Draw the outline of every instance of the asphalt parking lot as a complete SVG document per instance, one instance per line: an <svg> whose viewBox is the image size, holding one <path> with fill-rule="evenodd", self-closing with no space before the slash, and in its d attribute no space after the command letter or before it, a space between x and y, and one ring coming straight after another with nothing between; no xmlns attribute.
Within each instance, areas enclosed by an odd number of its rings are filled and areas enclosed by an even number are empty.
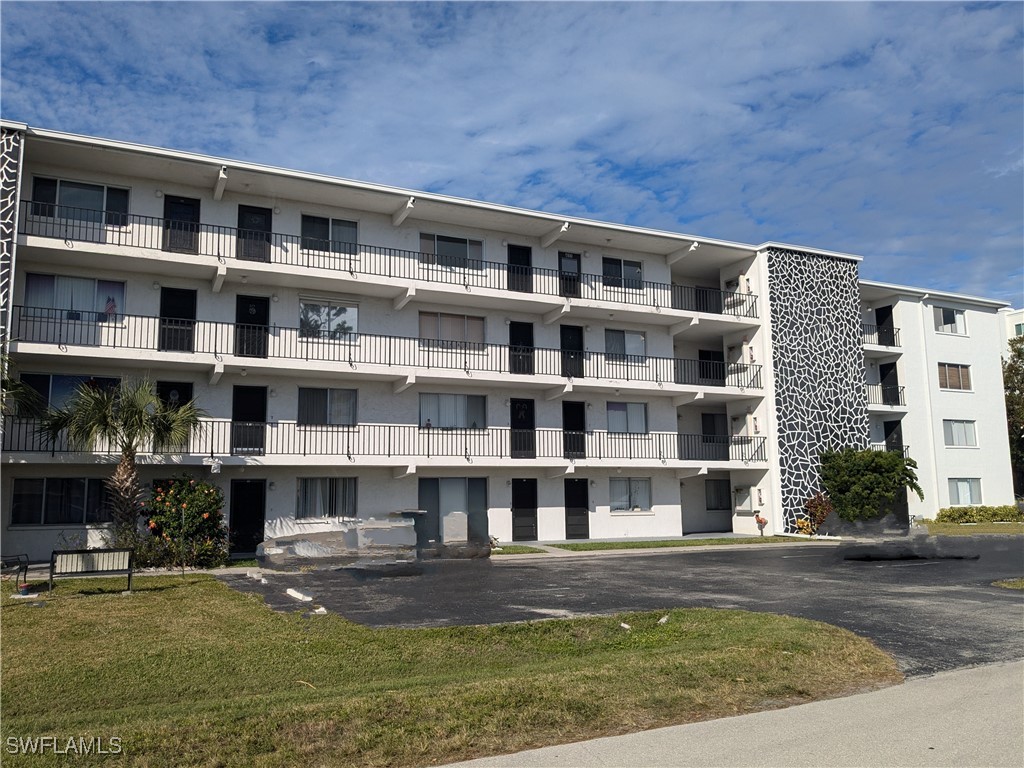
<svg viewBox="0 0 1024 768"><path fill-rule="evenodd" d="M480 624L685 607L718 607L773 612L829 622L868 637L895 657L906 676L917 676L986 663L1024 659L1024 593L990 586L994 580L1024 576L1024 541L1019 537L981 537L959 542L979 558L878 561L841 560L834 547L773 545L662 552L655 550L589 554L569 557L497 556L487 560L431 562L420 575L397 577L365 576L341 570L265 574L266 585L242 572L219 577L241 591L261 593L274 610L308 611L311 603L300 603L285 593L289 587L313 596L313 604L368 626L413 627Z"/></svg>

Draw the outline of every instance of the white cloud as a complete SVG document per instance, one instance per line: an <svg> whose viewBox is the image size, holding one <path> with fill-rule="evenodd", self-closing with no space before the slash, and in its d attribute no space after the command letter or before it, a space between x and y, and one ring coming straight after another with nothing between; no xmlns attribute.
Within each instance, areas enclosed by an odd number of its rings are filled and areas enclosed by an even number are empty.
<svg viewBox="0 0 1024 768"><path fill-rule="evenodd" d="M34 124L562 212L741 240L775 239L864 254L863 275L989 295L1021 304L1022 212L1022 37L1020 8L1016 5L611 3L519 4L34 4L6 1L2 21L2 78L5 116Z"/></svg>

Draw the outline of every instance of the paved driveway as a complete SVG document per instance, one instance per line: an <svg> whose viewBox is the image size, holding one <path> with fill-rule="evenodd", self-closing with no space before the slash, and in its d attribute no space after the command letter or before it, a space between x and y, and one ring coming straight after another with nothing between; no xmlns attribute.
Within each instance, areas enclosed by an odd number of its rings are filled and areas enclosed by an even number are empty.
<svg viewBox="0 0 1024 768"><path fill-rule="evenodd" d="M970 545L981 557L975 560L848 561L840 559L833 547L772 545L663 552L653 551L562 557L495 556L491 560L430 563L422 575L403 577L361 577L341 570L293 574L267 574L265 586L241 573L221 577L239 590L262 593L271 607L281 610L309 610L284 593L290 586L312 595L315 603L365 625L412 627L493 623L555 617L699 606L765 611L826 621L866 636L895 656L904 674L915 676L984 663L1024 659L1024 593L989 586L993 580L1024 576L1024 542L1018 537L978 537Z"/></svg>

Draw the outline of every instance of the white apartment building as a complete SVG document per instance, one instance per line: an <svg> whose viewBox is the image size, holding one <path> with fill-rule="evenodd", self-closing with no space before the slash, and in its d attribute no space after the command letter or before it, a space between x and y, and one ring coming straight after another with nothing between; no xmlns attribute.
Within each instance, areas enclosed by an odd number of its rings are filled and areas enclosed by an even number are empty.
<svg viewBox="0 0 1024 768"><path fill-rule="evenodd" d="M0 295L5 338L18 376L53 404L61 404L82 380L103 386L126 376L150 378L169 403L194 398L207 415L187 446L146 446L138 459L144 481L158 480L187 468L224 488L234 551L245 553L267 538L346 530L414 510L420 543L495 537L502 541L669 537L712 530L757 534L755 514L768 519L767 533L791 531L818 486L819 451L894 441L894 420L927 481L923 515L949 504L1011 501L1006 428L998 382L997 303L858 281L859 257L774 243L751 245L563 216L41 129L3 122L0 215ZM25 551L38 560L67 540L101 541L103 482L116 458L102 446L80 453L38 437L32 417L12 413L4 418L0 523L5 551ZM959 311L967 325L939 331L927 322L934 307ZM892 363L905 399L891 401ZM897 342L871 326L900 328ZM954 443L942 443L947 420Z"/></svg>

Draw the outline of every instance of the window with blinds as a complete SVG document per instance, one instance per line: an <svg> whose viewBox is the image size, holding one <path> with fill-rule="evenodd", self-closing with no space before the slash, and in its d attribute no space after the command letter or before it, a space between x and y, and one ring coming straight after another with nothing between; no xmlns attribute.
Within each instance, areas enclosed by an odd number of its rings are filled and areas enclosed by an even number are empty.
<svg viewBox="0 0 1024 768"><path fill-rule="evenodd" d="M607 428L609 433L622 433L643 434L647 433L647 407L645 403L631 403L609 402L607 406Z"/></svg>
<svg viewBox="0 0 1024 768"><path fill-rule="evenodd" d="M975 422L967 420L943 420L944 445L948 447L976 447L977 445Z"/></svg>
<svg viewBox="0 0 1024 768"><path fill-rule="evenodd" d="M971 390L970 366L966 365L943 363L938 363L938 369L939 385L940 389L957 390Z"/></svg>
<svg viewBox="0 0 1024 768"><path fill-rule="evenodd" d="M425 428L458 429L482 429L487 427L486 410L486 397L481 395L441 394L424 393L420 394L420 427Z"/></svg>
<svg viewBox="0 0 1024 768"><path fill-rule="evenodd" d="M611 478L609 482L610 504L610 511L649 511L652 505L651 494L651 478Z"/></svg>
<svg viewBox="0 0 1024 768"><path fill-rule="evenodd" d="M428 312L419 312L420 340L421 345L445 348L484 351L484 318L477 316Z"/></svg>
<svg viewBox="0 0 1024 768"><path fill-rule="evenodd" d="M338 517L357 517L357 478L351 477L334 478L322 477L297 478L296 519Z"/></svg>
<svg viewBox="0 0 1024 768"><path fill-rule="evenodd" d="M297 421L299 425L355 425L356 419L357 389L328 389L299 387L298 392L298 410Z"/></svg>

